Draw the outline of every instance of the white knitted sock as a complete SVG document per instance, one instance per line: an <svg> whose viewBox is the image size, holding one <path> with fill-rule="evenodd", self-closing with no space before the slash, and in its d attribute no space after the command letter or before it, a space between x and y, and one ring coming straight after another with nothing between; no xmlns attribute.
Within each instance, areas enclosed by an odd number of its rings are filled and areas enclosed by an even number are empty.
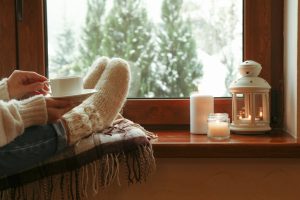
<svg viewBox="0 0 300 200"><path fill-rule="evenodd" d="M95 87L99 91L87 99L81 104L73 109L62 117L67 127L68 131L68 140L69 144L73 144L82 138L96 131L100 131L110 126L117 115L121 109L124 103L128 93L128 88L130 79L130 75L129 66L127 62L119 58L115 58L110 61L105 69Z"/></svg>
<svg viewBox="0 0 300 200"><path fill-rule="evenodd" d="M83 86L86 89L94 89L96 84L100 78L109 61L109 58L107 57L98 57L93 63L87 74L84 79Z"/></svg>

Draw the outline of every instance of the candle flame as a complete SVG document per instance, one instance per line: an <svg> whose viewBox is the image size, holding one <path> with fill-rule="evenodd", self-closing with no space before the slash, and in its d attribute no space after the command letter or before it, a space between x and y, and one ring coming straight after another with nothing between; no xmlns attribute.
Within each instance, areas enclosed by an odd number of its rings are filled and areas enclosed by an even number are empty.
<svg viewBox="0 0 300 200"><path fill-rule="evenodd" d="M263 115L262 111L260 111L259 116L262 117Z"/></svg>

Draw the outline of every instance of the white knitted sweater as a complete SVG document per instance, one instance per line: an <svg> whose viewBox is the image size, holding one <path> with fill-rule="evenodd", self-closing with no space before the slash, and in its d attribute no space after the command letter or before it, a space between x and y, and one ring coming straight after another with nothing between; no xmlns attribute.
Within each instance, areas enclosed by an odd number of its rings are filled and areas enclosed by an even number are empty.
<svg viewBox="0 0 300 200"><path fill-rule="evenodd" d="M15 138L23 133L25 128L35 125L41 125L47 123L47 113L45 97L43 95L39 95L20 101L14 100L10 100L10 99L7 87L7 79L3 79L0 83L0 147L5 145L9 143L15 139Z"/></svg>

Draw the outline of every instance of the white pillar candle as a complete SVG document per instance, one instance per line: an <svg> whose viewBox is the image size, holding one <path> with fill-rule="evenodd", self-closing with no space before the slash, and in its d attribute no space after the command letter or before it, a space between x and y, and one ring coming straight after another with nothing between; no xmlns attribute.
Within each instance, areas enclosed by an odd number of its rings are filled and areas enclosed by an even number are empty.
<svg viewBox="0 0 300 200"><path fill-rule="evenodd" d="M199 93L193 93L190 97L190 132L193 134L206 134L207 132L207 122L208 116L209 114L214 112L214 100L213 96L205 95L203 95Z"/></svg>

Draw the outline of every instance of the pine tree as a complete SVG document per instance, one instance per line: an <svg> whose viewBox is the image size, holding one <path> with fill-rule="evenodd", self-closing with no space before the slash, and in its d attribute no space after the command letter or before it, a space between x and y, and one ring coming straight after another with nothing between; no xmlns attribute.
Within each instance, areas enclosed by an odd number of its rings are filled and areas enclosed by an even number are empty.
<svg viewBox="0 0 300 200"><path fill-rule="evenodd" d="M104 0L88 0L87 3L87 12L85 20L85 26L82 33L81 38L81 42L79 48L79 57L77 61L76 67L81 71L83 72L87 71L89 67L96 58L97 56L101 56L100 48L103 35L102 32L102 19L105 11L105 7L106 1Z"/></svg>
<svg viewBox="0 0 300 200"><path fill-rule="evenodd" d="M148 96L151 89L151 85L152 79L150 66L153 61L154 57L151 29L152 27L148 19L146 9L144 8L141 0L115 0L112 8L105 21L103 39L101 49L104 55L111 57L121 57L129 61L132 69L132 82L129 96L140 97Z"/></svg>
<svg viewBox="0 0 300 200"><path fill-rule="evenodd" d="M210 17L201 19L201 37L206 39L204 40L200 40L202 48L210 55L214 55L218 57L221 62L227 69L227 73L224 82L226 89L224 96L230 96L229 87L233 80L235 80L237 76L236 69L236 65L237 59L241 58L234 49L234 46L240 38L241 33L239 31L239 16L237 12L238 10L236 6L237 2L234 0L228 1L228 6L217 6L219 1L215 0L211 0L211 6L209 9Z"/></svg>
<svg viewBox="0 0 300 200"><path fill-rule="evenodd" d="M75 47L75 43L74 34L69 25L65 22L64 24L65 24L64 28L61 33L57 36L57 43L58 45L56 49L55 54L50 60L51 71L50 72L50 77L59 75L59 76L72 74L72 65L74 61L75 57L75 53L74 51Z"/></svg>
<svg viewBox="0 0 300 200"><path fill-rule="evenodd" d="M227 18L228 23L222 25L227 27L226 31L223 38L227 38L227 49L226 47L223 53L223 57L222 61L227 67L227 72L225 80L226 92L227 92L226 96L229 96L230 94L229 88L231 84L236 78L237 77L236 68L234 60L235 56L232 48L230 44L235 40L236 35L234 31L235 30L238 23L236 10L234 2L231 2L231 4L227 12L227 13L223 15L228 17ZM223 31L226 28L224 27Z"/></svg>
<svg viewBox="0 0 300 200"><path fill-rule="evenodd" d="M196 90L195 80L200 78L202 75L202 66L198 59L196 49L196 42L193 36L191 23L188 19L184 20L180 13L183 1L181 0L164 0L162 6L162 24L158 36L158 41L160 50L158 54L157 65L159 67L161 79L156 86L155 92L155 96L164 97L185 97L189 96L191 92Z"/></svg>

